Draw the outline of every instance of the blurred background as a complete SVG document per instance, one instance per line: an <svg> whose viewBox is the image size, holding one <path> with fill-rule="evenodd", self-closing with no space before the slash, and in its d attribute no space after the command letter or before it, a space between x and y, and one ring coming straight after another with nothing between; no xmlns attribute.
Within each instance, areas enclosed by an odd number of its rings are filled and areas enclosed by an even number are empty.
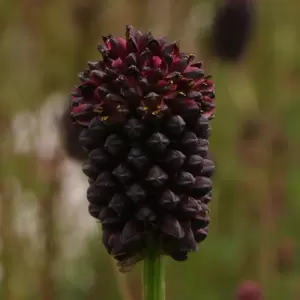
<svg viewBox="0 0 300 300"><path fill-rule="evenodd" d="M126 24L180 41L182 51L195 53L197 57L205 62L204 67L207 74L212 74L216 85L216 118L212 121L213 132L209 144L218 168L214 177L214 197L210 205L212 221L209 236L201 245L198 253L192 254L187 262L179 263L166 259L167 277L167 299L178 300L202 299L209 300L246 299L300 300L300 232L300 158L299 114L300 108L300 3L296 0L226 0L231 5L251 5L251 9L247 12L237 9L235 14L225 16L225 21L217 25L216 16L222 9L222 1L202 0L50 0L0 0L0 148L0 300L80 300L84 299L141 300L140 263L126 276L118 272L113 261L102 247L99 226L88 213L85 195L87 183L79 162L69 156L65 146L69 138L62 134L67 128L62 128L61 117L68 101L68 93L78 81L76 74L85 68L88 60L101 59L96 47L101 41L101 36L109 34L124 36ZM226 56L221 47L229 43L233 49L243 37L246 46L231 57ZM251 290L260 289L265 298L250 298ZM234 23L234 18L241 19L241 23ZM243 30L252 33L244 35Z"/></svg>

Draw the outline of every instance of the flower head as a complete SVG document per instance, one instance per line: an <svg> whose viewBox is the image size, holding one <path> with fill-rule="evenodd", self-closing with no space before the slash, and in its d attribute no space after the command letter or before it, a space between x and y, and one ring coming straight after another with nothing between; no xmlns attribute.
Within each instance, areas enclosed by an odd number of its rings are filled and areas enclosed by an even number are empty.
<svg viewBox="0 0 300 300"><path fill-rule="evenodd" d="M201 62L193 62L195 56L180 52L177 42L171 44L163 38L156 39L150 32L142 33L127 25L125 39L111 36L103 38L104 44L97 47L103 60L88 63L88 68L78 76L83 82L72 91L72 117L75 123L81 125L83 129L80 136L80 143L88 153L89 159L84 165L83 170L89 178L90 185L87 192L90 214L101 222L103 230L103 242L108 252L118 260L122 270L143 258L145 246L149 237L154 235L160 239L162 253L180 261L187 259L188 253L197 250L197 244L206 238L209 221L207 205L211 198L212 184L210 178L214 169L214 164L208 157L209 120L214 116L214 85L210 78L204 75Z"/></svg>
<svg viewBox="0 0 300 300"><path fill-rule="evenodd" d="M64 112L60 118L59 123L60 121L60 127L62 128L62 132L61 139L63 147L67 155L73 159L77 161L81 161L87 158L87 154L86 153L79 144L78 137L82 129L81 126L75 123L75 125L70 119L70 115L72 108L73 107L70 107L69 99L68 101L68 105L65 109Z"/></svg>
<svg viewBox="0 0 300 300"><path fill-rule="evenodd" d="M225 61L235 61L241 58L248 43L251 36L254 23L254 7L253 0L224 0L224 2L217 11L214 21L212 30L211 41L212 52L218 57Z"/></svg>
<svg viewBox="0 0 300 300"><path fill-rule="evenodd" d="M292 270L295 263L296 251L295 241L294 240L290 238L285 238L287 239L282 240L279 245L277 255L277 260L278 268L280 272L287 272Z"/></svg>
<svg viewBox="0 0 300 300"><path fill-rule="evenodd" d="M261 287L255 282L251 281L244 281L240 286L237 292L237 296L236 299L239 300L261 300L263 299Z"/></svg>

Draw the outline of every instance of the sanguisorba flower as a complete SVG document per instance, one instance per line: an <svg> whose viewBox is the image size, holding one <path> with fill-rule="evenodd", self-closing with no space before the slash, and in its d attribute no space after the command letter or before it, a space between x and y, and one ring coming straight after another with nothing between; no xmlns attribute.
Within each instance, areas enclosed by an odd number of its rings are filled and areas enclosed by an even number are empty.
<svg viewBox="0 0 300 300"><path fill-rule="evenodd" d="M244 281L239 287L237 291L236 298L236 300L263 300L263 297L262 290L258 283L257 283L253 281Z"/></svg>
<svg viewBox="0 0 300 300"><path fill-rule="evenodd" d="M223 2L217 10L212 28L211 37L211 51L219 58L225 61L229 61L234 62L241 58L250 39L253 29L255 20L254 15L254 0L223 0Z"/></svg>
<svg viewBox="0 0 300 300"><path fill-rule="evenodd" d="M163 38L156 39L150 32L142 33L127 25L125 39L109 35L103 38L104 43L97 48L102 55L102 60L88 63L88 68L78 76L83 82L72 91L73 120L84 128L79 138L82 145L89 155L89 160L83 165L83 170L89 178L90 185L87 192L90 214L101 222L103 230L103 242L108 252L114 256L123 270L128 266L143 258L145 246L150 236L159 237L162 253L180 261L186 260L189 252L197 250L197 244L206 238L208 231L209 215L208 203L211 199L212 183L210 179L214 169L214 164L208 157L208 138L210 130L209 121L214 115L214 85L210 78L204 75L201 62L193 62L194 55L180 52L177 43L169 43Z"/></svg>
<svg viewBox="0 0 300 300"><path fill-rule="evenodd" d="M68 99L68 105L65 109L60 119L60 128L62 128L61 137L62 144L65 151L68 156L77 161L81 161L87 158L87 154L82 148L79 143L78 138L79 135L82 129L80 125L79 125L75 123L75 125L70 118L70 115L72 108Z"/></svg>

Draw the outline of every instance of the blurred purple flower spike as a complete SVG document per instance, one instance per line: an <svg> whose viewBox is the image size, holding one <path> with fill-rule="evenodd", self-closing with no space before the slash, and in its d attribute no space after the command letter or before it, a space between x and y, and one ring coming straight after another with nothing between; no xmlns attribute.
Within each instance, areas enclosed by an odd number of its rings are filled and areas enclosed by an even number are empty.
<svg viewBox="0 0 300 300"><path fill-rule="evenodd" d="M79 142L79 136L82 129L81 129L79 125L73 123L70 118L71 108L71 103L69 99L68 100L68 101L64 111L59 121L61 129L61 140L63 148L67 156L79 162L81 162L88 157L86 153L82 148Z"/></svg>
<svg viewBox="0 0 300 300"><path fill-rule="evenodd" d="M225 61L234 62L240 59L243 55L252 33L255 21L254 14L254 0L225 0L223 4L218 8L215 17L212 28L211 39L211 50L214 55L220 59Z"/></svg>
<svg viewBox="0 0 300 300"><path fill-rule="evenodd" d="M263 300L263 297L261 287L256 282L252 281L244 281L239 287L237 291L236 298L234 299L239 300Z"/></svg>

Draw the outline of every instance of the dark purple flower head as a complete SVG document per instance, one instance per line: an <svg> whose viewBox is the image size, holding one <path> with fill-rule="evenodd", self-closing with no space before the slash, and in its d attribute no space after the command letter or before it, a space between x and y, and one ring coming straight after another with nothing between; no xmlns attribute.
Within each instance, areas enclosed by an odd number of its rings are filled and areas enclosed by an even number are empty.
<svg viewBox="0 0 300 300"><path fill-rule="evenodd" d="M236 300L263 300L262 291L260 287L256 282L250 281L244 281L240 286L237 292Z"/></svg>
<svg viewBox="0 0 300 300"><path fill-rule="evenodd" d="M153 235L160 239L162 253L170 256L176 260L185 260L189 252L197 250L197 244L206 238L209 221L207 205L211 198L212 183L210 179L215 166L208 156L209 121L214 115L214 85L210 78L204 75L201 62L193 62L194 56L180 51L177 43L170 43L162 38L156 39L150 32L143 33L127 26L125 39L111 36L103 38L104 44L97 47L103 60L88 63L89 68L79 75L82 83L75 88L72 94L72 117L74 122L83 128L79 138L81 144L88 154L89 158L83 169L90 183L87 193L90 214L101 221L103 229L103 242L108 252L118 260L122 270L143 258L145 245L149 237Z"/></svg>
<svg viewBox="0 0 300 300"><path fill-rule="evenodd" d="M278 268L280 272L287 272L292 270L295 263L296 253L296 247L295 242L292 238L287 238L283 240L280 243L278 248L277 259Z"/></svg>
<svg viewBox="0 0 300 300"><path fill-rule="evenodd" d="M61 138L64 149L67 155L73 159L78 160L76 161L81 161L87 158L87 155L80 145L78 138L80 133L82 129L80 125L76 124L74 124L70 118L70 115L72 108L68 99L68 106L66 107L64 112L60 119L60 126L62 129L62 133Z"/></svg>
<svg viewBox="0 0 300 300"><path fill-rule="evenodd" d="M225 0L223 4L218 9L213 24L211 36L211 45L213 54L224 61L236 61L241 58L250 39L254 25L254 0Z"/></svg>

